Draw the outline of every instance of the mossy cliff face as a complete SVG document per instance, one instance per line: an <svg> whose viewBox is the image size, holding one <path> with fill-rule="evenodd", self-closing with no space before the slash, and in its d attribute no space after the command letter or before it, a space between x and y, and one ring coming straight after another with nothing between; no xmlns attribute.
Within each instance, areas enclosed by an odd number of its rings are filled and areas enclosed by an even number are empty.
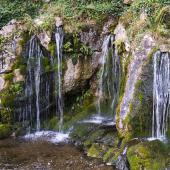
<svg viewBox="0 0 170 170"><path fill-rule="evenodd" d="M168 145L164 144L161 142L157 140L149 142L143 142L133 146L128 149L127 155L128 161L129 161L131 170L145 169L148 170L161 170L165 169L169 167L169 160L170 162L168 155L170 153L170 149Z"/></svg>
<svg viewBox="0 0 170 170"><path fill-rule="evenodd" d="M133 52L132 50L132 55L130 59L130 63L128 67L128 73L125 87L125 91L120 105L120 109L118 115L117 126L119 130L121 135L123 136L126 134L128 137L128 134L132 137L142 136L142 132L144 137L145 136L147 136L145 132L149 133L149 130L150 122L146 122L151 120L152 110L152 94L153 74L153 70L152 63L150 60L149 54L154 46L155 43L153 39L150 35L145 35L142 40L139 47L137 47Z"/></svg>

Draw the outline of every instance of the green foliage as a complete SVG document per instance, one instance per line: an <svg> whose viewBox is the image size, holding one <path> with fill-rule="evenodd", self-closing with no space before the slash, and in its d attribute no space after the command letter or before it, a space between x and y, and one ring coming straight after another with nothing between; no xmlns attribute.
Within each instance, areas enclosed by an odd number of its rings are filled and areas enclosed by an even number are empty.
<svg viewBox="0 0 170 170"><path fill-rule="evenodd" d="M3 49L3 46L5 42L5 38L1 35L0 36L0 53Z"/></svg>
<svg viewBox="0 0 170 170"><path fill-rule="evenodd" d="M44 59L43 57L41 61L44 68L45 72L47 72L51 70L50 60L46 57L44 57Z"/></svg>
<svg viewBox="0 0 170 170"><path fill-rule="evenodd" d="M1 17L0 28L6 24L12 19L16 18L22 18L26 13L33 17L34 17L38 14L38 10L43 4L41 0L36 1L32 0L0 0L0 15Z"/></svg>
<svg viewBox="0 0 170 170"><path fill-rule="evenodd" d="M2 106L10 109L11 108L14 106L14 100L17 94L18 95L21 93L22 89L22 85L23 84L19 83L12 84L14 83L10 84L11 85L1 91L0 97Z"/></svg>
<svg viewBox="0 0 170 170"><path fill-rule="evenodd" d="M164 144L157 140L156 141L140 143L136 145L129 148L127 153L127 157L130 164L130 168L133 170L145 169L146 170L157 170L166 169L164 168L168 166L168 155L169 151L168 147Z"/></svg>
<svg viewBox="0 0 170 170"><path fill-rule="evenodd" d="M43 30L50 30L51 32L54 27L55 19L56 16L60 16L64 21L64 26L66 31L68 32L72 32L77 31L84 27L86 25L96 23L99 25L97 26L103 25L103 20L107 19L109 15L117 16L121 15L121 14L124 9L123 1L121 0L115 0L109 1L111 0L103 1L104 0L96 1L82 1L76 0L72 1L68 0L54 0L49 4L51 5L44 4L40 11L41 11L39 17L41 21L42 18L43 22L38 26L38 29ZM28 25L31 25L31 28L34 28L36 26L33 24L31 24L31 20L27 15L25 20L29 21L28 22ZM34 15L30 15L31 19Z"/></svg>
<svg viewBox="0 0 170 170"><path fill-rule="evenodd" d="M12 130L11 132L11 126L7 124L0 124L0 139L2 139L7 137L11 134Z"/></svg>
<svg viewBox="0 0 170 170"><path fill-rule="evenodd" d="M23 84L21 83L13 83L9 84L6 88L1 91L0 96L1 107L0 112L0 123L8 123L8 124L12 123L13 119L14 103L17 96L21 94L23 88Z"/></svg>
<svg viewBox="0 0 170 170"><path fill-rule="evenodd" d="M101 158L102 156L102 154L103 150L101 149L103 149L101 145L100 147L100 145L96 143L97 144L94 143L90 148L87 153L88 156L97 158Z"/></svg>
<svg viewBox="0 0 170 170"><path fill-rule="evenodd" d="M44 128L48 130L60 130L58 128L59 126L58 125L59 121L57 117L54 117L48 120L45 120L42 125L43 127Z"/></svg>
<svg viewBox="0 0 170 170"><path fill-rule="evenodd" d="M130 8L131 8L131 9L134 13L134 14L138 15L142 12L146 12L153 22L152 18L153 20L154 18L153 19L154 15L153 15L160 7L168 4L169 0L148 0L138 1L138 0L134 2Z"/></svg>
<svg viewBox="0 0 170 170"><path fill-rule="evenodd" d="M88 105L89 103L90 100L91 102L92 94L89 92L91 91L85 91L87 92L83 92L82 95L77 97L76 100L75 105L74 103L71 109L72 112L77 112L82 109L83 106L84 108L84 105Z"/></svg>
<svg viewBox="0 0 170 170"><path fill-rule="evenodd" d="M5 78L5 82L6 81L12 82L13 80L14 74L12 73L8 73L7 75L6 73L4 80Z"/></svg>

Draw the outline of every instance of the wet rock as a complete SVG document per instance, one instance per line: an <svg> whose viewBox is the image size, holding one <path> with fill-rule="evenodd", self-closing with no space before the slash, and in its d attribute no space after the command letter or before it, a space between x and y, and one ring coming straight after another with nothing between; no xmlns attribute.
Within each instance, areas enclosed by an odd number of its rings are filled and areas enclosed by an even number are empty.
<svg viewBox="0 0 170 170"><path fill-rule="evenodd" d="M40 33L38 36L39 39L42 45L47 49L49 49L49 44L51 40L50 37L47 32L43 31L45 32Z"/></svg>
<svg viewBox="0 0 170 170"><path fill-rule="evenodd" d="M116 161L116 168L119 170L130 170L128 161L126 157L126 155L121 155L117 158L119 159Z"/></svg>
<svg viewBox="0 0 170 170"><path fill-rule="evenodd" d="M0 91L4 88L5 82L4 78L2 77L0 77Z"/></svg>
<svg viewBox="0 0 170 170"><path fill-rule="evenodd" d="M138 91L136 95L136 84L142 82L143 82L148 85L142 85L142 91L143 89L142 95L146 96L147 97L143 100L147 103L151 100L152 102L152 82L153 78L151 73L154 73L149 69L152 69L152 64L151 64L146 60L150 61L149 58L149 53L151 52L155 45L155 41L151 35L147 34L143 38L139 47L134 50L132 54L133 56L129 65L128 69L128 73L127 77L128 77L125 88L125 92L120 107L120 118L118 122L119 131L123 133L124 134L128 131L133 131L133 126L132 128L131 124L135 123L135 129L137 129L136 126L139 122L137 117L138 117L140 113L143 114L143 111L140 111L135 108L139 108L140 102L140 100L138 103L136 98L140 94ZM129 121L128 123L124 121L125 119L128 115L133 119L130 119L131 123ZM151 110L148 109L146 114L150 115ZM133 102L134 101L133 109L131 103L132 102ZM129 107L131 104L131 108Z"/></svg>
<svg viewBox="0 0 170 170"><path fill-rule="evenodd" d="M124 26L122 25L124 24L119 23L116 27L114 31L115 37L116 44L117 43L123 42L125 45L125 47L126 51L130 51L130 43L128 38L127 33Z"/></svg>
<svg viewBox="0 0 170 170"><path fill-rule="evenodd" d="M82 42L87 45L94 51L101 51L102 41L98 32L95 28L89 28L89 30L80 32L80 38L81 42Z"/></svg>

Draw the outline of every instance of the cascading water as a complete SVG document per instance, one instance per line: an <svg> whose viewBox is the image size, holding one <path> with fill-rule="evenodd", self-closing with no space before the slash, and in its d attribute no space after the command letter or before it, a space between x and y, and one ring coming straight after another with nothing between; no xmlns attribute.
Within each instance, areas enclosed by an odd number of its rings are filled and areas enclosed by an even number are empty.
<svg viewBox="0 0 170 170"><path fill-rule="evenodd" d="M153 61L154 63L154 72L153 91L153 114L152 133L152 137L160 139L164 139L166 137L166 133L168 126L168 117L170 114L170 54L166 52L162 53L159 51L155 53Z"/></svg>
<svg viewBox="0 0 170 170"><path fill-rule="evenodd" d="M55 59L54 63L57 64L57 68L55 84L56 88L56 105L57 115L58 113L60 118L59 127L59 131L61 131L63 123L63 107L62 90L62 52L63 38L64 35L62 27L60 26L61 27L56 27L55 35L56 49L57 60Z"/></svg>
<svg viewBox="0 0 170 170"><path fill-rule="evenodd" d="M102 52L101 65L102 65L101 68L101 72L99 81L98 92L97 108L98 115L99 114L101 114L101 101L103 97L104 90L103 87L104 89L103 85L104 81L105 65L106 59L109 53L109 45L111 36L109 35L110 36L106 36L104 40L102 48Z"/></svg>
<svg viewBox="0 0 170 170"><path fill-rule="evenodd" d="M40 90L40 83L41 65L41 58L43 58L42 50L40 48L39 44L38 44L36 36L34 36L30 39L29 44L28 50L27 52L28 56L27 61L27 74L26 83L25 94L28 100L28 104L26 105L25 112L23 116L23 121L28 119L28 115L30 120L31 120L33 110L32 105L32 96L35 89L36 99L36 130L39 131L40 129L40 98L39 94Z"/></svg>
<svg viewBox="0 0 170 170"><path fill-rule="evenodd" d="M102 100L106 98L107 100L111 100L109 102L109 106L112 111L112 113L115 113L115 109L116 107L119 94L120 80L121 73L120 66L120 59L117 53L117 49L115 48L114 41L114 36L110 35L109 35L105 37L102 48L102 52L101 65L102 63L101 70L100 78L99 80L98 93L97 108L98 114L101 114L101 106Z"/></svg>

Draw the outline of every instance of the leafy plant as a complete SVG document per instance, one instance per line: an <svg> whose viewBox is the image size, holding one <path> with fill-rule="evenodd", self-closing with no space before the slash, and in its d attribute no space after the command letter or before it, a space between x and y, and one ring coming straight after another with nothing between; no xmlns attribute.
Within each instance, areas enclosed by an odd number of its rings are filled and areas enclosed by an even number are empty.
<svg viewBox="0 0 170 170"><path fill-rule="evenodd" d="M31 17L35 17L37 15L40 8L43 4L44 3L40 0L35 2L34 0L4 0L0 0L0 20L1 20L0 24L0 28L9 22L10 20L14 18L16 19L21 18L26 14L30 15Z"/></svg>

